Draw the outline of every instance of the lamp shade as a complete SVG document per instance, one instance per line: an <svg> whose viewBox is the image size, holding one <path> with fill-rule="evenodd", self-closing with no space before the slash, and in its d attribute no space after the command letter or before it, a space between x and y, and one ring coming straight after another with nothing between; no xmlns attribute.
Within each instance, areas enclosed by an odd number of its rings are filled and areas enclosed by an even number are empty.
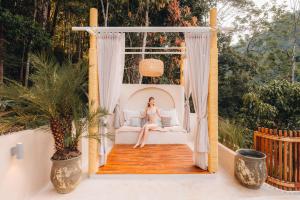
<svg viewBox="0 0 300 200"><path fill-rule="evenodd" d="M164 69L164 64L161 60L155 59L144 59L140 61L139 66L139 71L142 76L151 77L158 77L163 75Z"/></svg>

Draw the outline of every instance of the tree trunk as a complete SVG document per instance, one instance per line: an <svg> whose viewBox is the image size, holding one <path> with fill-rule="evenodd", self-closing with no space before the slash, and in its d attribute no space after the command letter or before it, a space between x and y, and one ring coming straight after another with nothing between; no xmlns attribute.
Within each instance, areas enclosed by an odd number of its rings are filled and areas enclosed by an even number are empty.
<svg viewBox="0 0 300 200"><path fill-rule="evenodd" d="M25 55L26 59L25 72L24 70L23 63L22 65L21 74L22 78L23 82L22 80L24 86L28 87L29 74L30 70L30 55L32 40L33 39L29 38L30 41L26 44L25 45Z"/></svg>
<svg viewBox="0 0 300 200"><path fill-rule="evenodd" d="M102 13L104 21L104 26L107 27L108 25L108 20L109 6L109 0L106 1L106 6L105 8L103 0L100 0Z"/></svg>
<svg viewBox="0 0 300 200"><path fill-rule="evenodd" d="M297 65L296 60L296 56L297 38L297 26L299 22L300 18L300 14L298 13L300 8L300 5L298 0L293 0L295 1L291 1L293 12L293 26L294 24L293 31L293 37L294 41L293 45L292 60L291 78L291 82L293 83L295 82L295 78L296 66Z"/></svg>
<svg viewBox="0 0 300 200"><path fill-rule="evenodd" d="M296 62L295 57L296 59L296 54L297 38L297 23L296 10L294 10L294 22L293 37L294 41L293 43L292 60L291 78L291 82L294 83L295 81L295 76L296 66Z"/></svg>
<svg viewBox="0 0 300 200"><path fill-rule="evenodd" d="M29 51L28 53L27 60L26 64L25 73L24 83L25 87L28 87L29 78L30 66L30 60Z"/></svg>
<svg viewBox="0 0 300 200"><path fill-rule="evenodd" d="M62 1L58 0L56 2L54 13L53 15L52 24L50 30L50 35L51 37L54 36L55 29L58 17L59 10L60 4L60 2Z"/></svg>
<svg viewBox="0 0 300 200"><path fill-rule="evenodd" d="M149 25L149 0L147 0L146 3L145 21L145 26L148 27ZM146 45L147 41L147 32L145 32L143 38L142 52L145 52ZM139 83L142 84L143 77L140 73L140 76ZM141 55L141 59L144 59L145 57L144 53Z"/></svg>
<svg viewBox="0 0 300 200"><path fill-rule="evenodd" d="M108 20L109 6L109 1L107 0L106 10L105 15L105 27L109 26L108 25Z"/></svg>
<svg viewBox="0 0 300 200"><path fill-rule="evenodd" d="M47 17L49 17L49 13L51 10L51 0L47 0L44 2L43 13L43 19L42 17L43 21L42 24L45 31L47 28L47 26L49 18Z"/></svg>
<svg viewBox="0 0 300 200"><path fill-rule="evenodd" d="M297 43L296 45L296 40L295 40L293 48L292 64L291 78L291 82L293 83L295 82L295 78L296 64L297 66L296 61L296 47Z"/></svg>
<svg viewBox="0 0 300 200"><path fill-rule="evenodd" d="M31 50L32 40L30 37L28 44L27 59L26 63L25 72L24 83L25 87L28 87L29 78L30 68L30 55L29 57ZM37 0L34 0L34 9L33 22L36 22L37 15L38 13L37 14L38 10L38 7Z"/></svg>
<svg viewBox="0 0 300 200"><path fill-rule="evenodd" d="M4 38L3 29L3 25L0 25L0 85L3 84L4 74L4 50L5 52L4 45Z"/></svg>
<svg viewBox="0 0 300 200"><path fill-rule="evenodd" d="M47 27L48 18L49 14L50 13L48 13L50 9L49 8L51 5L51 1L49 0L34 0L35 11L36 13L35 17L35 21L37 21L42 26L45 31Z"/></svg>
<svg viewBox="0 0 300 200"><path fill-rule="evenodd" d="M54 138L55 146L56 151L61 152L63 152L64 148L64 134L62 130L61 123L58 119L51 119L50 122L50 127L52 134Z"/></svg>
<svg viewBox="0 0 300 200"><path fill-rule="evenodd" d="M23 42L23 47L22 56L21 67L19 77L20 82L24 83L24 63L26 47L25 42Z"/></svg>

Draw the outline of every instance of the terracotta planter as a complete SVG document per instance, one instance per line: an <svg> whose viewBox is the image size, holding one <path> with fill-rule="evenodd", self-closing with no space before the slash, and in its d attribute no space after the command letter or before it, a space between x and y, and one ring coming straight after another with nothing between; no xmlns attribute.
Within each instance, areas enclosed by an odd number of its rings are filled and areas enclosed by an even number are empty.
<svg viewBox="0 0 300 200"><path fill-rule="evenodd" d="M234 170L235 176L239 182L243 185L248 188L257 189L266 181L267 177L266 160L266 156L264 153L257 151L249 149L240 149L236 151Z"/></svg>
<svg viewBox="0 0 300 200"><path fill-rule="evenodd" d="M52 160L51 179L51 181L58 193L62 193L63 194L68 193L74 190L79 183L80 181L82 171L81 168L81 156L79 156L74 158L66 160Z"/></svg>

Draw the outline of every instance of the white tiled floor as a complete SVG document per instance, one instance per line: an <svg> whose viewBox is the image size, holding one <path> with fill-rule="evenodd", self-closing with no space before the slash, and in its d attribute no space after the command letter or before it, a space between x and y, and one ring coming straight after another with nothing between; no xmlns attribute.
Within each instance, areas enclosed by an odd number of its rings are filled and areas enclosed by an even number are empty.
<svg viewBox="0 0 300 200"><path fill-rule="evenodd" d="M239 185L234 178L227 175L221 168L217 174L209 175L96 175L91 178L83 180L76 190L69 194L62 195L55 192L51 184L31 200L116 200L161 200L159 199L167 200L171 199L176 200L233 200L237 199L242 200L300 200L300 192L284 192L265 184L258 190L250 190Z"/></svg>

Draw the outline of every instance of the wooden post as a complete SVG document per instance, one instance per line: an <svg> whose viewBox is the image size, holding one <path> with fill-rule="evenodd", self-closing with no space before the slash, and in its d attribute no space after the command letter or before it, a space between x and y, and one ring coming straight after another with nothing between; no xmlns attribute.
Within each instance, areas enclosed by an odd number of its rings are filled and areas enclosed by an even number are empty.
<svg viewBox="0 0 300 200"><path fill-rule="evenodd" d="M287 182L288 180L288 173L287 175L288 171L288 143L286 140L284 143L284 154L283 152L284 160L284 181ZM288 137L287 130L284 130L284 136L285 138ZM284 189L286 189L285 187Z"/></svg>
<svg viewBox="0 0 300 200"><path fill-rule="evenodd" d="M88 81L89 109L90 112L93 112L97 110L99 106L99 101L98 78L97 60L96 49L96 36L91 34L90 33L90 37L89 60L89 77ZM98 171L99 156L98 155L98 141L94 139L89 139L89 152L88 160L89 164L88 173L90 176ZM98 10L95 8L91 8L90 11L90 22L89 22L91 27L97 27L98 25ZM93 123L89 128L89 133L90 135L98 133L99 128L98 125Z"/></svg>
<svg viewBox="0 0 300 200"><path fill-rule="evenodd" d="M210 49L210 72L209 79L208 102L208 122L209 140L210 148L208 156L208 171L212 173L216 172L218 168L218 58L217 35L217 8L210 9L210 26L212 29Z"/></svg>
<svg viewBox="0 0 300 200"><path fill-rule="evenodd" d="M187 55L183 54L181 54L180 67L180 85L182 85L183 87L184 83L184 69L185 65L184 67L186 56ZM181 49L182 47L181 51L184 53L185 53L185 42L182 42L180 45Z"/></svg>

